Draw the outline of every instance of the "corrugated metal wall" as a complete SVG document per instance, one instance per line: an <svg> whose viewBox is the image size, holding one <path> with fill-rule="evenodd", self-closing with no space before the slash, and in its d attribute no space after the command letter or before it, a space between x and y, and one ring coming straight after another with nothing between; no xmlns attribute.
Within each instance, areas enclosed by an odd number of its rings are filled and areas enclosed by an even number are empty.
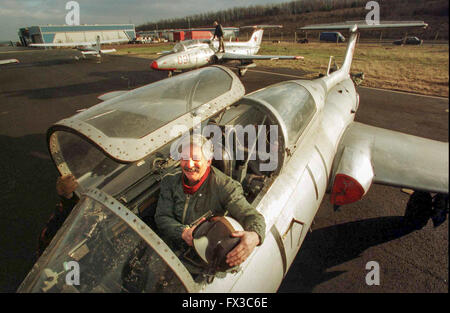
<svg viewBox="0 0 450 313"><path fill-rule="evenodd" d="M41 36L44 43L61 43L84 42L89 42L96 41L96 37L100 35L101 40L105 40L126 39L130 40L136 37L135 28L134 24L126 24L122 25L87 25L71 26L63 25L41 26L35 26L29 27L31 39L35 43L41 43Z"/></svg>

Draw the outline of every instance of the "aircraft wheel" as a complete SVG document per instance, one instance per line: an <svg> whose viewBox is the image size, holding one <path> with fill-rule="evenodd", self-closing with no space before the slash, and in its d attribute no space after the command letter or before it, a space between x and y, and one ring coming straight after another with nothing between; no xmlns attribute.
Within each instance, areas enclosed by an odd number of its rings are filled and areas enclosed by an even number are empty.
<svg viewBox="0 0 450 313"><path fill-rule="evenodd" d="M407 204L405 212L404 219L406 225L415 229L421 229L427 224L428 220L432 215L432 198L430 193L426 192L419 191L415 191L411 196Z"/></svg>
<svg viewBox="0 0 450 313"><path fill-rule="evenodd" d="M437 227L443 223L446 219L447 218L447 214L449 214L449 199L447 194L436 194L433 198L433 211L431 216L434 227Z"/></svg>
<svg viewBox="0 0 450 313"><path fill-rule="evenodd" d="M241 68L238 70L239 76L243 77L241 76L244 76L247 70L248 69L242 68Z"/></svg>

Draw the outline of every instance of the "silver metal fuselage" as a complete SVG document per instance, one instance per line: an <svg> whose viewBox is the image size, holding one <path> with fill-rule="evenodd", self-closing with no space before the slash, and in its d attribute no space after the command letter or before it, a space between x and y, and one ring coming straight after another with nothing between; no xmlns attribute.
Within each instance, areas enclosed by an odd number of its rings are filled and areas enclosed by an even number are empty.
<svg viewBox="0 0 450 313"><path fill-rule="evenodd" d="M206 65L215 63L216 61L215 56L219 45L217 41L212 41L210 44L206 43L202 43L186 46L185 51L175 52L161 56L154 61L151 65L152 68L156 70L175 71L195 69ZM226 52L244 55L253 55L258 53L260 46L250 44L247 42L225 42L224 44Z"/></svg>
<svg viewBox="0 0 450 313"><path fill-rule="evenodd" d="M308 231L325 194L331 176L332 164L341 138L347 127L354 119L354 114L350 111L357 106L357 94L353 83L350 78L338 84L326 95L321 80L309 81L298 80L294 82L304 86L313 96L317 105L317 112L297 142L295 150L287 161L279 175L256 208L264 215L266 222L266 238L264 242L249 258L244 264L241 271L224 279L203 287L202 292L249 292L275 292L278 288L292 263ZM280 251L280 240L285 254ZM259 91L245 97L251 98Z"/></svg>
<svg viewBox="0 0 450 313"><path fill-rule="evenodd" d="M347 57L341 69L327 76L312 81L304 80L293 81L307 89L314 99L316 106L316 112L306 128L292 148L291 155L285 162L279 175L256 208L264 215L266 222L266 238L264 244L255 251L244 264L242 271L238 272L237 277L229 282L229 292L245 292L249 290L256 292L273 292L277 290L293 261L310 227L327 189L332 183L332 167L340 141L347 128L354 120L359 100L355 87L349 76L349 70L357 36L354 33L347 49ZM217 292L226 290L222 284L205 285L202 291L209 292ZM245 97L251 98L257 96L259 90ZM270 86L262 90L274 88Z"/></svg>

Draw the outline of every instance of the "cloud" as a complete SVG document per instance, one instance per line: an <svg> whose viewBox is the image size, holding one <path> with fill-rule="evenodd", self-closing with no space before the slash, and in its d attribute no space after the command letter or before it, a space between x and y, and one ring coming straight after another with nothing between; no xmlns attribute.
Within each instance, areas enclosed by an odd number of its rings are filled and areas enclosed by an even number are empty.
<svg viewBox="0 0 450 313"><path fill-rule="evenodd" d="M36 11L34 11L30 12L29 10L21 9L22 10L4 9L0 8L0 17L4 17L25 18L33 18L42 20L53 19L56 15L60 15L64 14L65 17L65 11L64 13L58 10Z"/></svg>
<svg viewBox="0 0 450 313"><path fill-rule="evenodd" d="M136 25L168 18L177 18L207 12L212 12L228 8L286 2L290 0L166 0L78 0L80 7L80 23L85 24L121 24L131 22ZM28 26L52 24L60 25L65 24L65 17L68 12L65 7L68 0L24 0L20 1L10 0L0 0L0 40L18 40L17 34L18 28Z"/></svg>
<svg viewBox="0 0 450 313"><path fill-rule="evenodd" d="M64 6L59 6L52 2L60 2L58 1L33 1L29 0L21 1L1 0L0 3L0 17L8 17L27 18L29 17L37 19L48 19L53 18L58 15L63 15L65 10Z"/></svg>

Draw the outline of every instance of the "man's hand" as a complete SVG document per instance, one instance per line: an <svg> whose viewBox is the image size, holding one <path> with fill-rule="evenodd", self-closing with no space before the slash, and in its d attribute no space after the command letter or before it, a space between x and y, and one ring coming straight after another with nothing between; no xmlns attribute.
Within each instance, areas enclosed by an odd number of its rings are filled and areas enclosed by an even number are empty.
<svg viewBox="0 0 450 313"><path fill-rule="evenodd" d="M56 184L56 188L58 195L62 196L68 199L72 198L73 194L73 190L74 192L78 186L78 183L73 175L63 175L65 176L58 177L57 180Z"/></svg>
<svg viewBox="0 0 450 313"><path fill-rule="evenodd" d="M193 227L188 227L184 229L181 236L184 241L190 246L194 245L193 244L193 238L192 234L194 230L199 224L205 220L205 218L201 218Z"/></svg>
<svg viewBox="0 0 450 313"><path fill-rule="evenodd" d="M252 231L248 232L249 231L239 231L232 234L233 237L240 237L241 239L240 243L230 252L227 255L226 261L229 266L233 267L238 265L244 262L254 249L259 243L260 241L259 237L257 233Z"/></svg>

